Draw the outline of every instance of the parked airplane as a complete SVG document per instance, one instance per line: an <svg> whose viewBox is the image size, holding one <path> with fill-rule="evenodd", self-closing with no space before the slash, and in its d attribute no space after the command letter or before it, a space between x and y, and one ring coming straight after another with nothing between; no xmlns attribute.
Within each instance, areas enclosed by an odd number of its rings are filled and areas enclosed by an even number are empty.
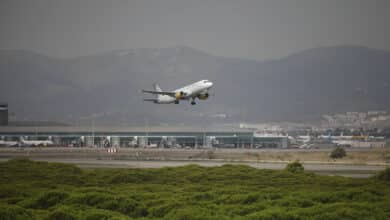
<svg viewBox="0 0 390 220"><path fill-rule="evenodd" d="M202 80L186 86L175 90L170 92L166 92L162 91L158 84L154 84L155 91L145 90L141 91L145 93L155 94L157 98L153 99L144 99L144 101L149 101L158 104L169 104L173 103L178 104L180 100L191 100L191 104L195 106L195 99L197 98L201 100L206 100L209 96L209 90L213 85L212 81L206 80Z"/></svg>
<svg viewBox="0 0 390 220"><path fill-rule="evenodd" d="M0 140L0 146L8 146L9 147L18 146L18 142L16 141L8 141Z"/></svg>
<svg viewBox="0 0 390 220"><path fill-rule="evenodd" d="M20 139L20 145L23 146L44 146L53 145L54 143L50 139L48 140L25 140L22 136Z"/></svg>

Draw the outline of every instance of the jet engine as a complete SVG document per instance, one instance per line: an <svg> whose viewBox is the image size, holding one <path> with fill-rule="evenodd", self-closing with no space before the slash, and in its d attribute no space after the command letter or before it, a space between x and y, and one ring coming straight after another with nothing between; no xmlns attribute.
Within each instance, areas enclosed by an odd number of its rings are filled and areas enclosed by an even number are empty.
<svg viewBox="0 0 390 220"><path fill-rule="evenodd" d="M186 95L187 94L182 91L178 92L176 92L175 95L176 100L178 100L183 99Z"/></svg>
<svg viewBox="0 0 390 220"><path fill-rule="evenodd" d="M208 99L209 95L208 93L203 93L198 95L198 99L203 100L204 100Z"/></svg>

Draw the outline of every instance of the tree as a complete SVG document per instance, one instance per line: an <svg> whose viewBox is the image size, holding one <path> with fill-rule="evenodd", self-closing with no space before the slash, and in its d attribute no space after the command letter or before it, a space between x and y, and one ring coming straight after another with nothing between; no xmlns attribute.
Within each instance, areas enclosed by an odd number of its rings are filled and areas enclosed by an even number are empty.
<svg viewBox="0 0 390 220"><path fill-rule="evenodd" d="M346 152L344 148L340 147L337 147L331 152L330 157L333 159L337 159L342 158L346 156Z"/></svg>
<svg viewBox="0 0 390 220"><path fill-rule="evenodd" d="M296 173L300 173L304 171L304 168L302 164L297 160L293 162L287 164L285 170L289 172Z"/></svg>

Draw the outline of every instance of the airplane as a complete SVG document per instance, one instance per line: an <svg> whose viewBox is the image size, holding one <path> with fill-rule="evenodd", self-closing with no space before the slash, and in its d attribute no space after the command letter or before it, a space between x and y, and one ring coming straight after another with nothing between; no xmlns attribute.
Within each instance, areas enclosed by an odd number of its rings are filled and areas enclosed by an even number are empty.
<svg viewBox="0 0 390 220"><path fill-rule="evenodd" d="M0 146L8 146L9 147L18 146L18 142L16 141L8 141L0 140Z"/></svg>
<svg viewBox="0 0 390 220"><path fill-rule="evenodd" d="M311 140L311 136L309 135L300 135L302 136L298 136L297 139L298 141L304 143L302 144L306 144L310 142Z"/></svg>
<svg viewBox="0 0 390 220"><path fill-rule="evenodd" d="M210 80L202 80L197 82L196 82L181 88L175 90L170 92L166 92L162 91L158 84L154 84L154 91L148 90L142 90L143 93L148 93L156 95L156 99L144 99L144 101L148 101L152 102L156 104L169 104L173 103L178 104L180 100L191 100L191 105L196 105L195 99L197 98L200 100L206 100L209 96L209 90L212 88L213 84Z"/></svg>
<svg viewBox="0 0 390 220"><path fill-rule="evenodd" d="M20 144L23 146L46 146L55 144L53 142L53 140L52 142L49 137L49 140L26 140L22 137L20 137Z"/></svg>

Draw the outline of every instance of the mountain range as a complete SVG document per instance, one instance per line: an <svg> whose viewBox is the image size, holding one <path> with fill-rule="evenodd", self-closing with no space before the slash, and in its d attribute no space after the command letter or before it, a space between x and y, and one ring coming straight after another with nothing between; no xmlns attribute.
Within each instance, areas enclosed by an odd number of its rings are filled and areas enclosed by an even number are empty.
<svg viewBox="0 0 390 220"><path fill-rule="evenodd" d="M93 122L105 124L157 124L227 123L245 121L257 122L276 121L307 121L319 119L322 114L326 114L349 111L390 110L390 52L386 51L355 46L340 46L315 48L299 52L279 59L262 61L216 56L185 46L169 48L147 48L119 50L93 55L70 58L54 58L30 51L18 50L0 50L0 101L7 102L15 120L54 120L76 124L85 124ZM194 107L185 101L179 105L157 105L150 103L144 103L142 99L150 96L140 93L140 89L151 89L153 83L158 82L163 89L172 90L201 79L208 79L214 82L214 87L208 100L199 102Z"/></svg>

